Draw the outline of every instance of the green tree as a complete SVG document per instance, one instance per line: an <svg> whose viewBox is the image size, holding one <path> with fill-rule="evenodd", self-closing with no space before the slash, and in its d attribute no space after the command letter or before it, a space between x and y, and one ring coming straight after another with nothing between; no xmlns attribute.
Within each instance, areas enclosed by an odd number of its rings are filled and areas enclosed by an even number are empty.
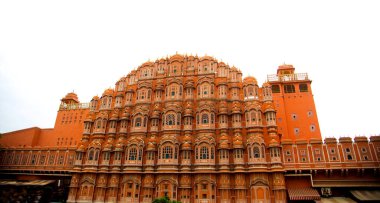
<svg viewBox="0 0 380 203"><path fill-rule="evenodd" d="M179 201L171 200L166 196L164 197L154 199L152 203L182 203Z"/></svg>

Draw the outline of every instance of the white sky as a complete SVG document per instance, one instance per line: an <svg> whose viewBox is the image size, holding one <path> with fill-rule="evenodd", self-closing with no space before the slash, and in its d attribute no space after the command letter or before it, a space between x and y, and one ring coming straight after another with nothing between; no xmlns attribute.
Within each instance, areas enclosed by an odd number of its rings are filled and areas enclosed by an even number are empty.
<svg viewBox="0 0 380 203"><path fill-rule="evenodd" d="M0 133L36 126L43 128L53 128L60 100L67 93L74 90L81 102L89 102L93 95L101 95L106 88L113 87L116 81L147 60L152 60L177 53L191 53L200 56L207 54L242 69L243 76L251 75L256 77L261 84L266 80L266 75L276 73L277 68L281 63L293 64L298 72L307 72L313 81L312 86L323 137L331 137L380 134L379 123L380 107L379 103L380 99L378 80L380 73L380 2L372 1L259 1L232 1L227 3L218 1L133 1L129 2L121 1L12 1L0 1Z"/></svg>

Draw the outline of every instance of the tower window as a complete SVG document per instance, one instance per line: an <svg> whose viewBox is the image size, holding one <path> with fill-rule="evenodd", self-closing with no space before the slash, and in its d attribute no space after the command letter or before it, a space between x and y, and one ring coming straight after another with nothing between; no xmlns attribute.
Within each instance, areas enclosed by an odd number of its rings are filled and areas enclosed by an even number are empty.
<svg viewBox="0 0 380 203"><path fill-rule="evenodd" d="M280 93L280 89L279 85L272 85L272 93Z"/></svg>
<svg viewBox="0 0 380 203"><path fill-rule="evenodd" d="M300 130L298 129L300 128L294 128L294 133L295 135L299 135Z"/></svg>
<svg viewBox="0 0 380 203"><path fill-rule="evenodd" d="M310 125L310 131L313 132L315 131L315 126L314 125Z"/></svg>
<svg viewBox="0 0 380 203"><path fill-rule="evenodd" d="M299 84L299 88L300 92L308 92L308 88L307 84Z"/></svg>
<svg viewBox="0 0 380 203"><path fill-rule="evenodd" d="M308 111L307 114L308 117L311 117L313 115L312 111Z"/></svg>
<svg viewBox="0 0 380 203"><path fill-rule="evenodd" d="M287 93L295 93L295 89L294 85L284 85L284 92Z"/></svg>

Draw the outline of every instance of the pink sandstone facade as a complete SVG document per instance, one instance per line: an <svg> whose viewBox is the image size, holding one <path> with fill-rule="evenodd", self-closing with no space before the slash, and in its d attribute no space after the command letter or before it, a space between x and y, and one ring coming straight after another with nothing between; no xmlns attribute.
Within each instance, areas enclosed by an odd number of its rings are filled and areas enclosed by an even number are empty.
<svg viewBox="0 0 380 203"><path fill-rule="evenodd" d="M380 136L348 138L327 138L322 141L316 110L311 89L311 81L307 74L296 73L292 65L281 65L275 75L269 75L266 83L260 86L254 77L243 77L240 71L210 57L185 56L177 54L171 57L145 63L116 82L115 88L105 90L100 98L96 96L88 103L80 103L75 93L69 93L62 100L53 129L32 128L3 134L0 140L0 173L13 175L14 179L66 179L68 191L67 202L152 202L155 198L167 196L171 199L183 202L216 203L262 203L307 200L318 201L323 196L333 196L348 192L341 188L358 189L379 188Z"/></svg>

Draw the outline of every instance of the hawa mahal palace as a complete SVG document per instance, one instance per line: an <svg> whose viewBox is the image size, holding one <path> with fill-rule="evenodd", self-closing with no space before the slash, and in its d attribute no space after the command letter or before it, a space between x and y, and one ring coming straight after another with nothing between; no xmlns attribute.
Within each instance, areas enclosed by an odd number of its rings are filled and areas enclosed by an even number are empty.
<svg viewBox="0 0 380 203"><path fill-rule="evenodd" d="M63 197L68 202L151 202L156 198L165 196L183 203L278 203L308 201L317 202L325 198L332 200L340 196L361 201L370 200L379 200L380 180L379 176L380 162L380 136L350 138L346 137L322 139L311 87L311 81L307 73L297 73L292 65L279 65L276 74L268 75L266 82L260 86L255 78L250 76L244 78L240 70L208 56L201 57L176 55L143 64L117 81L114 88L105 90L100 97L96 96L88 103L81 103L75 93L69 93L61 100L54 128L42 129L36 127L5 133L0 137L0 186L18 187L53 185L63 190Z"/></svg>

